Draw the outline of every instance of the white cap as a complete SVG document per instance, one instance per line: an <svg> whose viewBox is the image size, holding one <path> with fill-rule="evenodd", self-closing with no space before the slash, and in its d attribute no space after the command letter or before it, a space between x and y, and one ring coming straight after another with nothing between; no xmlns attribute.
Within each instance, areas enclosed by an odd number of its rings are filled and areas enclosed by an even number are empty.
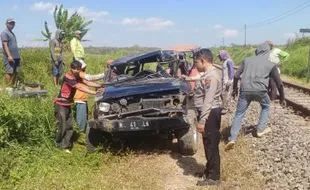
<svg viewBox="0 0 310 190"><path fill-rule="evenodd" d="M82 68L83 69L88 65L81 59L78 60L82 65L81 69Z"/></svg>

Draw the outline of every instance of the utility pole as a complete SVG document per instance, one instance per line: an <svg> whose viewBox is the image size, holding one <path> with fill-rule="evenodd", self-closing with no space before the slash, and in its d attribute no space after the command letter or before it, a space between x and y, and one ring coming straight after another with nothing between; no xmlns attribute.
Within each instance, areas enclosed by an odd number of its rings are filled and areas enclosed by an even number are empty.
<svg viewBox="0 0 310 190"><path fill-rule="evenodd" d="M244 26L245 34L244 38L245 42L244 46L245 44L245 48L247 45L246 38L247 38L246 34L248 34L246 32L247 28L246 27L246 23Z"/></svg>
<svg viewBox="0 0 310 190"><path fill-rule="evenodd" d="M309 83L310 81L310 43L309 46L309 50L308 63L308 68L307 79L307 83Z"/></svg>
<svg viewBox="0 0 310 190"><path fill-rule="evenodd" d="M310 81L310 42L309 45L309 51L308 62L308 66L307 79L307 83L309 83ZM300 32L304 34L305 33L310 33L310 29L306 28L308 29L300 29Z"/></svg>
<svg viewBox="0 0 310 190"><path fill-rule="evenodd" d="M224 47L225 46L224 41L224 37L222 37L222 46Z"/></svg>

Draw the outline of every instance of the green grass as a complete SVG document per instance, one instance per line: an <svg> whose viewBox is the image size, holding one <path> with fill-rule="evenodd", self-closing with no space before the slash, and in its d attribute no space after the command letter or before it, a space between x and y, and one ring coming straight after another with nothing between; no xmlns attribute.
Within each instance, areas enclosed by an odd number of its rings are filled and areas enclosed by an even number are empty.
<svg viewBox="0 0 310 190"><path fill-rule="evenodd" d="M112 153L112 151L107 150L100 154L99 153L86 155L84 146L82 142L76 143L71 155L63 151L55 149L51 143L50 147L37 145L38 146L23 146L11 144L9 148L1 149L0 154L1 163L0 172L1 176L0 181L0 185L1 189L117 189L121 188L130 189L149 189L153 187L159 189L160 185L155 181L151 181L156 177L155 174L147 171L147 167L137 165L135 158L137 156L132 152L128 150L123 153ZM146 175L147 177L142 178L138 175Z"/></svg>

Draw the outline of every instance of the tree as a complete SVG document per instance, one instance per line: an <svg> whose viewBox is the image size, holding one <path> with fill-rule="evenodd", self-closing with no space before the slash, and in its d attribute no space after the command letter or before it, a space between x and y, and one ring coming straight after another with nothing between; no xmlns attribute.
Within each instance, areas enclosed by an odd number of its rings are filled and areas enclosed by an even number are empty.
<svg viewBox="0 0 310 190"><path fill-rule="evenodd" d="M59 10L57 5L56 4L53 15L54 19L54 22L57 29L61 29L66 33L64 39L64 43L65 47L68 47L69 45L70 40L74 37L74 31L79 30L82 32L81 35L81 39L84 39L83 38L90 29L86 27L88 27L93 21L92 20L88 21L85 21L85 18L80 15L76 12L71 15L69 19L68 16L68 10L63 8L63 5L60 5ZM46 21L45 22L45 32L41 31L42 35L46 38L42 40L45 41L49 41L54 37L50 31L48 27L48 25ZM89 41L87 40L86 40L84 41Z"/></svg>

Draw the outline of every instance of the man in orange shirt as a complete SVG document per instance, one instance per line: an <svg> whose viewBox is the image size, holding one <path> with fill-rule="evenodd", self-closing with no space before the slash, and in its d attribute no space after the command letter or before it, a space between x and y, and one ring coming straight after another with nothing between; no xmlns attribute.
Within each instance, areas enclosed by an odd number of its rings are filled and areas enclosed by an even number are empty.
<svg viewBox="0 0 310 190"><path fill-rule="evenodd" d="M86 128L86 124L88 119L88 109L87 100L88 98L86 93L77 89L74 97L74 101L76 105L76 121L78 126L81 131L85 132ZM105 75L104 73L96 75L92 75L88 74L85 73L86 67L86 66L85 62L81 62L82 66L81 69L82 69L79 75L81 79L85 79L87 81L94 81L103 79ZM88 88L86 85L82 84L84 88ZM100 87L102 86L99 84L97 84L98 89Z"/></svg>

